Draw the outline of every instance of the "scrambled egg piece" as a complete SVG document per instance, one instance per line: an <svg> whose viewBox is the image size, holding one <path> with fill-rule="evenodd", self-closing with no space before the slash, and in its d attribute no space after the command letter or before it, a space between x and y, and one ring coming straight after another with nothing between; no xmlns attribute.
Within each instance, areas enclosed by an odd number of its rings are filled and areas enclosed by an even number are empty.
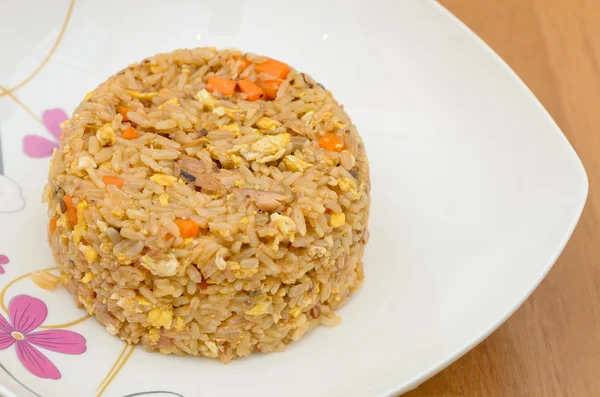
<svg viewBox="0 0 600 397"><path fill-rule="evenodd" d="M212 112L213 113L219 116L223 116L226 115L232 117L233 117L234 113L235 112L231 109L219 106L213 109Z"/></svg>
<svg viewBox="0 0 600 397"><path fill-rule="evenodd" d="M274 120L267 117L263 117L256 122L256 126L257 126L261 129L273 131L274 130L282 125L279 121Z"/></svg>
<svg viewBox="0 0 600 397"><path fill-rule="evenodd" d="M100 249L103 253L107 254L112 252L113 247L112 243L103 243L100 245Z"/></svg>
<svg viewBox="0 0 600 397"><path fill-rule="evenodd" d="M309 248L309 255L312 256L316 256L319 258L327 255L327 249L324 247L313 245L312 244Z"/></svg>
<svg viewBox="0 0 600 397"><path fill-rule="evenodd" d="M108 324L107 326L106 324L106 329L111 335L116 336L118 334L119 330L112 324Z"/></svg>
<svg viewBox="0 0 600 397"><path fill-rule="evenodd" d="M211 109L214 107L215 103L215 99L206 89L202 89L201 91L197 93L197 99L202 103L205 108Z"/></svg>
<svg viewBox="0 0 600 397"><path fill-rule="evenodd" d="M335 227L333 228L339 227L345 224L345 214L343 213L332 213L330 217L330 226Z"/></svg>
<svg viewBox="0 0 600 397"><path fill-rule="evenodd" d="M87 208L88 204L83 198L76 206L77 218L77 224L75 225L72 233L75 244L81 243L81 232L87 230L85 219L83 215L83 211Z"/></svg>
<svg viewBox="0 0 600 397"><path fill-rule="evenodd" d="M185 130L189 130L193 128L191 121L186 118L178 120L177 119L177 124L180 129Z"/></svg>
<svg viewBox="0 0 600 397"><path fill-rule="evenodd" d="M171 309L163 311L158 308L154 308L148 313L147 320L149 324L157 328L163 327L166 329L170 329L172 325L173 319L173 313Z"/></svg>
<svg viewBox="0 0 600 397"><path fill-rule="evenodd" d="M223 155L227 158L222 161L222 163L224 167L229 169L234 168L238 168L242 165L243 161L241 157L233 153L236 151L235 148L231 150L230 150ZM243 181L242 184L243 186Z"/></svg>
<svg viewBox="0 0 600 397"><path fill-rule="evenodd" d="M268 301L267 301L255 304L252 308L244 312L245 314L249 315L253 315L253 316L266 314L270 313L272 310L272 303L271 298L270 296Z"/></svg>
<svg viewBox="0 0 600 397"><path fill-rule="evenodd" d="M164 105L169 104L175 105L175 106L179 107L180 105L177 97L174 97L166 101L162 104L158 106L158 109L161 110L164 108Z"/></svg>
<svg viewBox="0 0 600 397"><path fill-rule="evenodd" d="M209 342L205 342L206 347L209 349L210 353L211 354L206 353L207 356L210 357L214 358L218 357L218 348L215 342L211 341L207 341Z"/></svg>
<svg viewBox="0 0 600 397"><path fill-rule="evenodd" d="M255 161L258 163L265 163L279 159L285 154L286 148L291 139L289 132L282 134L265 136L252 144L253 145L243 144L234 146L233 151L237 151L248 161Z"/></svg>
<svg viewBox="0 0 600 397"><path fill-rule="evenodd" d="M117 303L118 306L126 310L132 311L135 310L135 304L131 298L120 298L118 302Z"/></svg>
<svg viewBox="0 0 600 397"><path fill-rule="evenodd" d="M356 181L352 178L348 178L344 177L345 178L341 178L338 182L338 185L343 192L347 192L349 191L353 193L356 193L357 189Z"/></svg>
<svg viewBox="0 0 600 397"><path fill-rule="evenodd" d="M117 218L120 219L125 215L124 211L115 209L113 209L112 211L111 209L111 214Z"/></svg>
<svg viewBox="0 0 600 397"><path fill-rule="evenodd" d="M95 309L93 300L91 298L82 296L78 296L78 299L80 302L84 307L89 314L92 315L94 314L94 309Z"/></svg>
<svg viewBox="0 0 600 397"><path fill-rule="evenodd" d="M94 91L89 91L91 92L88 92L84 98L83 102L84 101L85 102L89 101L90 97L91 99L92 93Z"/></svg>
<svg viewBox="0 0 600 397"><path fill-rule="evenodd" d="M238 133L240 133L240 129L238 125L236 124L229 124L220 127L220 130L225 130L233 132L237 134Z"/></svg>
<svg viewBox="0 0 600 397"><path fill-rule="evenodd" d="M84 255L88 263L92 263L98 256L98 254L93 247L85 245L86 244L79 244L78 248Z"/></svg>
<svg viewBox="0 0 600 397"><path fill-rule="evenodd" d="M258 268L242 268L239 264L238 262L232 261L230 263L230 268L233 272L236 277L236 278L241 279L249 278L250 277L258 272Z"/></svg>
<svg viewBox="0 0 600 397"><path fill-rule="evenodd" d="M230 158L232 162L234 167L239 168L242 164L242 158L234 154L228 157Z"/></svg>
<svg viewBox="0 0 600 397"><path fill-rule="evenodd" d="M167 194L163 194L159 196L159 201L162 206L168 206L169 204L169 195Z"/></svg>
<svg viewBox="0 0 600 397"><path fill-rule="evenodd" d="M302 312L302 308L300 307L294 307L294 308L290 310L290 314L295 318Z"/></svg>
<svg viewBox="0 0 600 397"><path fill-rule="evenodd" d="M69 222L66 214L64 214L60 216L57 222L57 227L68 228L69 226Z"/></svg>
<svg viewBox="0 0 600 397"><path fill-rule="evenodd" d="M313 166L314 165L301 159L300 158L293 155L288 155L283 158L283 161L287 168L294 172L298 171L303 172L307 169Z"/></svg>
<svg viewBox="0 0 600 397"><path fill-rule="evenodd" d="M321 159L321 163L325 164L327 166L333 167L335 165L332 159L327 156L324 156L322 160Z"/></svg>
<svg viewBox="0 0 600 397"><path fill-rule="evenodd" d="M141 313L148 309L148 307L152 305L146 298L139 296L135 298L126 298L122 297L118 300L117 305L125 310L134 311L137 313ZM111 300L112 299L118 298L118 294L117 296L111 296Z"/></svg>
<svg viewBox="0 0 600 397"><path fill-rule="evenodd" d="M272 225L277 228L284 238L288 238L289 240L293 242L296 229L296 225L292 219L286 216L281 215L277 213L274 213L270 215Z"/></svg>
<svg viewBox="0 0 600 397"><path fill-rule="evenodd" d="M249 221L247 217L245 217L241 219L240 222L241 224L246 225L250 222Z"/></svg>
<svg viewBox="0 0 600 397"><path fill-rule="evenodd" d="M319 119L313 120L310 126L314 128L319 123L324 121L332 116L332 113L330 112L324 112Z"/></svg>
<svg viewBox="0 0 600 397"><path fill-rule="evenodd" d="M152 73L156 73L160 70L159 66L155 64L151 64L150 67L150 69Z"/></svg>
<svg viewBox="0 0 600 397"><path fill-rule="evenodd" d="M116 134L114 130L110 124L105 124L96 131L96 137L101 145L104 146L109 145L113 145L116 141Z"/></svg>
<svg viewBox="0 0 600 397"><path fill-rule="evenodd" d="M72 172L74 173L85 170L89 168L93 168L93 169L97 168L97 165L94 160L90 157L86 155L81 157L77 159L72 162L70 167Z"/></svg>
<svg viewBox="0 0 600 397"><path fill-rule="evenodd" d="M150 270L153 274L164 277L173 276L177 274L182 267L179 262L177 258L174 254L170 253L163 256L152 256L148 254L144 255L140 260L141 265Z"/></svg>
<svg viewBox="0 0 600 397"><path fill-rule="evenodd" d="M149 343L151 345L155 345L157 344L159 340L161 335L159 330L153 327L151 328L150 328L147 335L148 335Z"/></svg>
<svg viewBox="0 0 600 397"><path fill-rule="evenodd" d="M150 180L163 186L172 186L177 180L177 178L173 176L164 174L155 174L150 177Z"/></svg>
<svg viewBox="0 0 600 397"><path fill-rule="evenodd" d="M360 198L363 191L365 187L365 182L363 181L361 182L360 187L357 187L356 181L352 178L345 178L345 177L337 180L339 188L344 192L349 192L352 194L350 198L352 200L356 200Z"/></svg>
<svg viewBox="0 0 600 397"><path fill-rule="evenodd" d="M86 273L82 279L80 281L83 283L88 283L96 276L92 273Z"/></svg>
<svg viewBox="0 0 600 397"><path fill-rule="evenodd" d="M124 90L126 93L135 98L137 98L143 100L148 100L158 95L158 92L152 92L144 93L131 90Z"/></svg>
<svg viewBox="0 0 600 397"><path fill-rule="evenodd" d="M177 331L182 331L185 327L185 322L183 318L181 317L176 317L174 326Z"/></svg>
<svg viewBox="0 0 600 397"><path fill-rule="evenodd" d="M127 265L132 263L133 261L133 259L121 253L120 253L116 255L117 262L120 264Z"/></svg>
<svg viewBox="0 0 600 397"><path fill-rule="evenodd" d="M68 282L68 276L67 278L66 274L61 274L60 278L60 282L64 285L66 285Z"/></svg>

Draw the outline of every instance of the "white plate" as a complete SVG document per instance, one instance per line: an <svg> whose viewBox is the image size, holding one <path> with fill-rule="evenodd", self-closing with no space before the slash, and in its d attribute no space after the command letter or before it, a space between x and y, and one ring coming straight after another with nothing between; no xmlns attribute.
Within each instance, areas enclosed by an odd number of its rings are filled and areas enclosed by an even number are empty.
<svg viewBox="0 0 600 397"><path fill-rule="evenodd" d="M550 269L575 227L587 195L587 178L578 157L547 113L514 73L486 45L435 2L416 0L356 0L285 2L279 0L174 2L148 1L23 0L1 9L0 84L10 89L25 80L25 84L0 100L3 175L0 179L0 254L9 258L0 277L3 304L20 294L42 299L49 313L44 325L67 323L82 316L65 291L42 291L27 277L10 284L33 270L54 266L46 241L45 207L40 203L49 157L37 158L56 141L48 129L62 117L60 111L44 112L57 107L70 112L87 92L115 71L148 55L181 47L205 46L234 47L283 59L322 82L344 105L363 135L372 164L373 197L370 241L365 259L366 283L342 311L343 324L333 329L319 328L281 354L256 355L226 365L207 359L173 357L128 350L92 319L65 328L86 337L86 352L72 355L40 350L61 371L59 380L42 379L28 372L17 358L14 345L0 350L0 389L7 396L79 397L99 395L117 397L160 390L169 391L155 396L327 396L391 396L414 387L472 348L517 309ZM64 35L60 31L70 6L74 4ZM35 120L45 114L46 125Z"/></svg>

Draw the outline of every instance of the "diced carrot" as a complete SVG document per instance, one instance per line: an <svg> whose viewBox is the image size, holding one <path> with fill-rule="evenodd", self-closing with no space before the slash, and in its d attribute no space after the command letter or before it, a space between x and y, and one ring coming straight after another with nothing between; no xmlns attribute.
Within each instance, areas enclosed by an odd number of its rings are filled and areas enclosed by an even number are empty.
<svg viewBox="0 0 600 397"><path fill-rule="evenodd" d="M254 101L260 99L265 93L263 89L252 81L248 79L244 79L237 82L240 90L246 94L249 101Z"/></svg>
<svg viewBox="0 0 600 397"><path fill-rule="evenodd" d="M213 76L208 79L207 86L207 90L211 92L215 91L215 90L219 92L224 95L230 96L234 93L236 85L236 81L221 78L216 76Z"/></svg>
<svg viewBox="0 0 600 397"><path fill-rule="evenodd" d="M240 73L246 69L251 63L251 62L244 57L242 56L234 56L234 59L237 61L241 61L243 65L242 66L240 70Z"/></svg>
<svg viewBox="0 0 600 397"><path fill-rule="evenodd" d="M123 119L122 121L129 121L129 119L127 117L127 113L131 111L132 110L124 106L118 106L117 109L118 113L122 115Z"/></svg>
<svg viewBox="0 0 600 397"><path fill-rule="evenodd" d="M319 145L323 148L328 150L340 152L343 148L344 145L343 138L337 135L331 133L327 133L323 135L323 136L319 138Z"/></svg>
<svg viewBox="0 0 600 397"><path fill-rule="evenodd" d="M69 220L72 225L76 225L78 221L77 213L77 209L73 203L73 197L71 196L64 196L63 199L66 208L66 212Z"/></svg>
<svg viewBox="0 0 600 397"><path fill-rule="evenodd" d="M282 62L273 59L269 59L263 63L256 66L256 71L259 73L265 73L269 74L278 78L285 78L288 74L291 68L286 64Z"/></svg>
<svg viewBox="0 0 600 397"><path fill-rule="evenodd" d="M199 233L199 225L194 221L190 219L176 218L175 222L178 227L180 231L181 238L190 238L197 237Z"/></svg>
<svg viewBox="0 0 600 397"><path fill-rule="evenodd" d="M136 139L140 137L140 135L135 128L131 127L129 127L125 129L122 134L122 137L127 140L131 140Z"/></svg>
<svg viewBox="0 0 600 397"><path fill-rule="evenodd" d="M124 182L121 178L112 176L104 176L103 175L102 180L105 184L106 185L114 185L118 187L118 188L122 188Z"/></svg>
<svg viewBox="0 0 600 397"><path fill-rule="evenodd" d="M266 98L269 99L275 99L277 96L277 92L282 82L283 81L279 79L277 80L267 80L263 81L260 85L263 90L264 90Z"/></svg>
<svg viewBox="0 0 600 397"><path fill-rule="evenodd" d="M50 219L49 226L50 233L53 234L57 227L57 223L58 219L57 217L54 217Z"/></svg>

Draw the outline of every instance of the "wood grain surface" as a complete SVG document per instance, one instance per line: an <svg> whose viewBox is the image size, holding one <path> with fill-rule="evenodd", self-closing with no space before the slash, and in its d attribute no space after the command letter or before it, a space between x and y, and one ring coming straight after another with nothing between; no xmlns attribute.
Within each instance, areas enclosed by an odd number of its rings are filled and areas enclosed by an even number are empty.
<svg viewBox="0 0 600 397"><path fill-rule="evenodd" d="M600 0L439 0L442 4L485 40L521 77L552 115L578 153L586 169L590 185L589 197L580 222L562 255L544 281L520 309L502 326L486 340L447 369L405 396L410 397L484 396L489 397L536 396L550 397L555 396L591 397L600 396L600 199L599 195L600 161Z"/></svg>

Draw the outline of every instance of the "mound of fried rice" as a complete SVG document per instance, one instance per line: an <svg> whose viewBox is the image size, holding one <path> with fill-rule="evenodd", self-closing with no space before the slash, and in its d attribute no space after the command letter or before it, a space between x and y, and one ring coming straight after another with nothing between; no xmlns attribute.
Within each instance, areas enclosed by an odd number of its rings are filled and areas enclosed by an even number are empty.
<svg viewBox="0 0 600 397"><path fill-rule="evenodd" d="M124 340L164 354L201 355L226 361L255 352L280 351L320 324L336 325L340 320L334 311L343 305L364 280L362 255L368 236L367 227L370 199L369 169L363 143L345 111L320 83L280 62L230 49L199 48L156 55L120 71L87 95L64 126L60 146L52 157L44 199L48 202L49 240L63 283L77 301L111 333Z"/></svg>

